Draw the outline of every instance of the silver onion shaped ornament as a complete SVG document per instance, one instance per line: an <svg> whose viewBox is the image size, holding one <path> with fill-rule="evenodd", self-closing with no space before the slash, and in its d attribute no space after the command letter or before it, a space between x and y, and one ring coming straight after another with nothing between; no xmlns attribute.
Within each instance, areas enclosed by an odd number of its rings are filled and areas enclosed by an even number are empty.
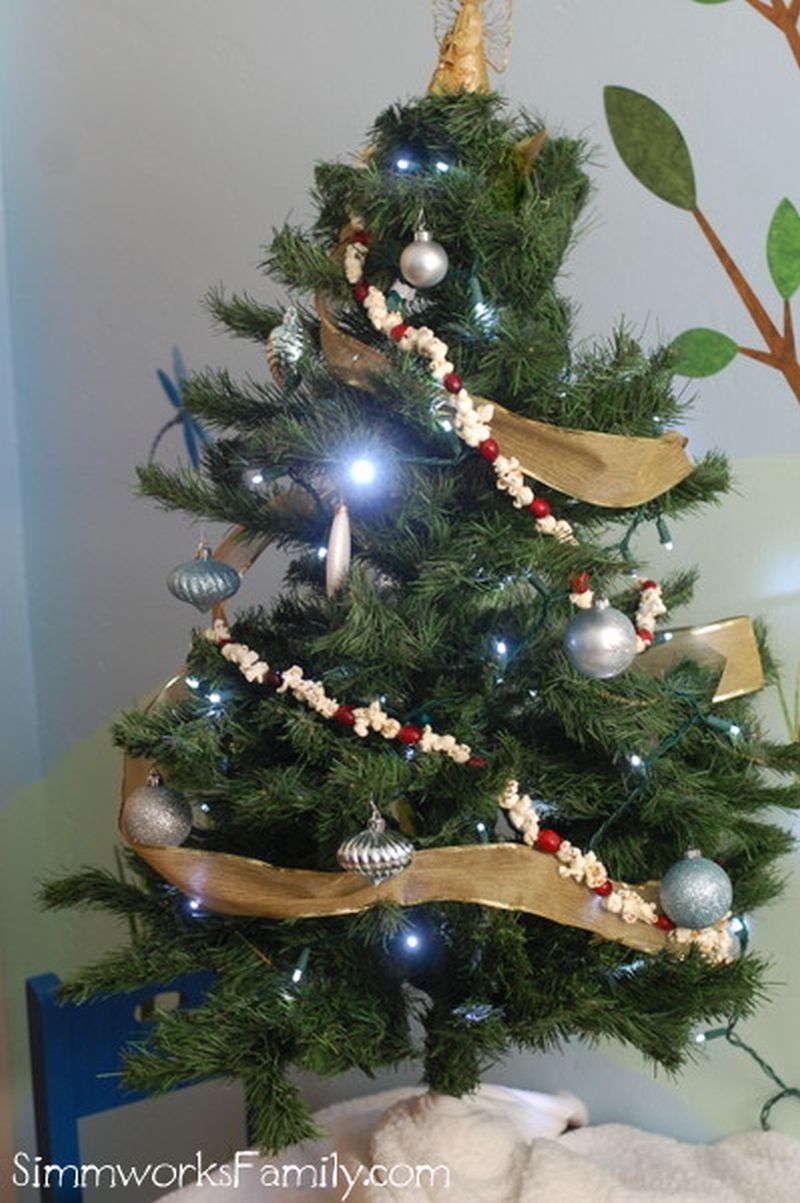
<svg viewBox="0 0 800 1203"><path fill-rule="evenodd" d="M146 784L138 787L126 798L122 809L121 826L126 838L135 843L169 846L179 846L186 840L193 826L192 810L188 802L166 787L160 775L154 771L149 774Z"/></svg>
<svg viewBox="0 0 800 1203"><path fill-rule="evenodd" d="M398 874L410 865L414 856L414 845L402 835L386 831L385 821L373 803L371 815L366 830L344 841L338 849L337 858L339 865L346 871L367 877L375 886Z"/></svg>
<svg viewBox="0 0 800 1203"><path fill-rule="evenodd" d="M178 599L191 604L203 613L237 593L241 583L241 577L238 571L226 563L212 558L209 544L202 542L194 559L179 565L169 573L166 583L170 593Z"/></svg>
<svg viewBox="0 0 800 1203"><path fill-rule="evenodd" d="M730 878L725 870L714 861L703 857L697 850L691 850L683 860L677 862L668 869L661 881L659 889L659 901L664 912L679 928L700 929L711 926L723 918L730 910L733 892Z"/></svg>
<svg viewBox="0 0 800 1203"><path fill-rule="evenodd" d="M439 284L447 274L449 263L447 252L441 244L434 240L429 230L419 226L415 231L413 241L407 245L401 253L400 266L402 274L407 282L417 288L428 288Z"/></svg>
<svg viewBox="0 0 800 1203"><path fill-rule="evenodd" d="M636 656L637 638L633 624L622 612L610 606L608 601L600 600L590 609L580 611L571 618L565 631L564 650L572 666L582 674L593 679L605 679L617 676L628 668Z"/></svg>

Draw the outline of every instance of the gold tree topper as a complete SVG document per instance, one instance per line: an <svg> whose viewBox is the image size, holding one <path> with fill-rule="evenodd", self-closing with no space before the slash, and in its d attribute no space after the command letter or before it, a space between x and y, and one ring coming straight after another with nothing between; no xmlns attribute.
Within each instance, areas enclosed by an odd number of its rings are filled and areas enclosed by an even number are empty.
<svg viewBox="0 0 800 1203"><path fill-rule="evenodd" d="M429 93L446 94L460 91L487 92L491 90L488 73L488 66L501 73L506 68L510 41L511 0L432 0L436 35L440 42L439 59L429 86Z"/></svg>

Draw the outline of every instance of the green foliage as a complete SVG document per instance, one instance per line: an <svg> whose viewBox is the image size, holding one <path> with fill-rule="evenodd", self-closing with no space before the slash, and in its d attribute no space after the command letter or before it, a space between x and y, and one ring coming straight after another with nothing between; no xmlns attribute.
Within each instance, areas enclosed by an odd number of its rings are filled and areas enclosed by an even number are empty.
<svg viewBox="0 0 800 1203"><path fill-rule="evenodd" d="M123 715L114 726L115 742L131 755L150 758L196 809L192 847L253 857L286 867L334 870L339 842L364 826L370 797L387 816L401 815L419 848L475 842L478 822L494 829L497 795L511 776L550 806L550 823L584 848L595 838L610 870L628 882L657 877L691 845L726 859L740 909L762 904L780 888L776 864L792 841L774 819L775 808L800 805L798 747L778 748L762 738L750 701L739 698L715 709L744 732L735 743L705 722L715 687L714 673L684 663L659 680L638 668L605 683L576 675L561 651L571 574L588 568L596 588L631 613L638 594L627 573L641 523L688 515L725 494L730 477L724 456L710 452L676 488L635 510L602 510L541 489L580 531L578 546L542 537L496 488L485 464L443 427L435 409L442 392L412 359L380 339L350 296L332 251L348 218L358 212L372 231L369 277L388 288L421 206L452 262L443 285L413 302L412 320L441 332L470 388L534 418L569 427L653 437L686 415L687 403L674 391L672 350L645 351L625 326L591 346L574 347L571 306L558 293L559 274L589 192L582 142L552 137L530 167L516 146L541 128L525 114L511 116L498 96L464 95L394 105L377 119L363 163L318 166L314 228L278 230L265 256L269 273L307 301L300 311L308 347L287 387L207 369L186 382L185 402L218 435L198 474L151 465L139 470L140 490L165 508L236 524L290 551L285 591L273 604L237 614L232 632L278 669L297 664L345 704L380 698L397 718L451 732L488 760L484 768L459 766L440 756L406 757L393 740L361 739L283 696L251 684L198 632L187 661L198 687L183 701ZM356 916L285 922L188 912L184 898L131 854L125 882L88 868L44 887L47 906L100 908L134 925L135 943L75 975L64 994L78 1000L203 968L215 972L215 986L199 1008L160 1015L149 1040L126 1058L127 1081L152 1090L215 1073L243 1078L254 1137L270 1150L314 1133L288 1072L297 1066L320 1074L369 1073L421 1057L425 1079L437 1090L462 1094L509 1047L545 1049L570 1036L620 1039L673 1070L690 1055L693 1026L747 1014L760 999L764 967L753 955L719 968L696 955L648 957L539 918L472 905L380 906ZM321 361L312 294L320 288L338 298L341 328L385 352L390 369L368 389L345 385ZM347 498L353 530L354 561L344 589L329 600L318 550L327 540L333 498ZM209 310L232 334L262 343L281 315L251 297L209 293ZM635 161L643 182L689 205L690 169L675 148L666 184L646 154ZM348 485L347 463L367 452L380 464L379 488L360 491ZM662 582L671 611L690 601L697 573L683 569ZM424 956L405 956L402 935L411 926L423 936ZM487 324L474 312L477 288L497 320ZM400 152L415 160L416 172L394 172ZM267 484L254 491L245 476L255 466ZM631 770L631 752L647 758L644 776ZM494 647L501 635L510 652L499 662ZM223 697L210 713L207 698L213 689ZM291 970L308 957L300 983Z"/></svg>

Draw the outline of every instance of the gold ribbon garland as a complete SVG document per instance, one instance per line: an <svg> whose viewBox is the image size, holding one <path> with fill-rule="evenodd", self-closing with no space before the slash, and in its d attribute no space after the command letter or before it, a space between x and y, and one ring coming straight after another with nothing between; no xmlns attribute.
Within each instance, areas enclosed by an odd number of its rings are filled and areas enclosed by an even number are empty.
<svg viewBox="0 0 800 1203"><path fill-rule="evenodd" d="M676 432L668 432L657 438L633 437L558 427L513 413L492 399L494 414L491 426L503 453L517 458L523 471L534 479L569 496L602 507L625 508L642 504L664 493L692 473L693 465L684 450L688 439ZM376 378L381 379L392 367L385 354L338 329L326 297L317 293L316 308L320 323L321 349L332 373L350 386L366 388ZM483 398L474 397L475 404L485 403Z"/></svg>

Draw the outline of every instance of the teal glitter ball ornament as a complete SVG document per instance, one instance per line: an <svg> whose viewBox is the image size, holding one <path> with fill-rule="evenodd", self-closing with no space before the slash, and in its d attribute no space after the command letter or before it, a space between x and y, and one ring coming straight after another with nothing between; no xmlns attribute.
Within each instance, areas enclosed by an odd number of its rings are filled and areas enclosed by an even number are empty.
<svg viewBox="0 0 800 1203"><path fill-rule="evenodd" d="M241 579L240 573L226 563L213 559L209 545L204 541L200 545L194 559L179 565L169 573L166 584L171 594L178 599L194 605L201 612L207 611L236 593L240 587Z"/></svg>
<svg viewBox="0 0 800 1203"><path fill-rule="evenodd" d="M715 924L730 911L733 893L731 881L725 870L716 862L704 857L696 850L691 850L682 861L677 862L668 869L660 883L659 898L663 911L676 926L691 929L701 929Z"/></svg>

